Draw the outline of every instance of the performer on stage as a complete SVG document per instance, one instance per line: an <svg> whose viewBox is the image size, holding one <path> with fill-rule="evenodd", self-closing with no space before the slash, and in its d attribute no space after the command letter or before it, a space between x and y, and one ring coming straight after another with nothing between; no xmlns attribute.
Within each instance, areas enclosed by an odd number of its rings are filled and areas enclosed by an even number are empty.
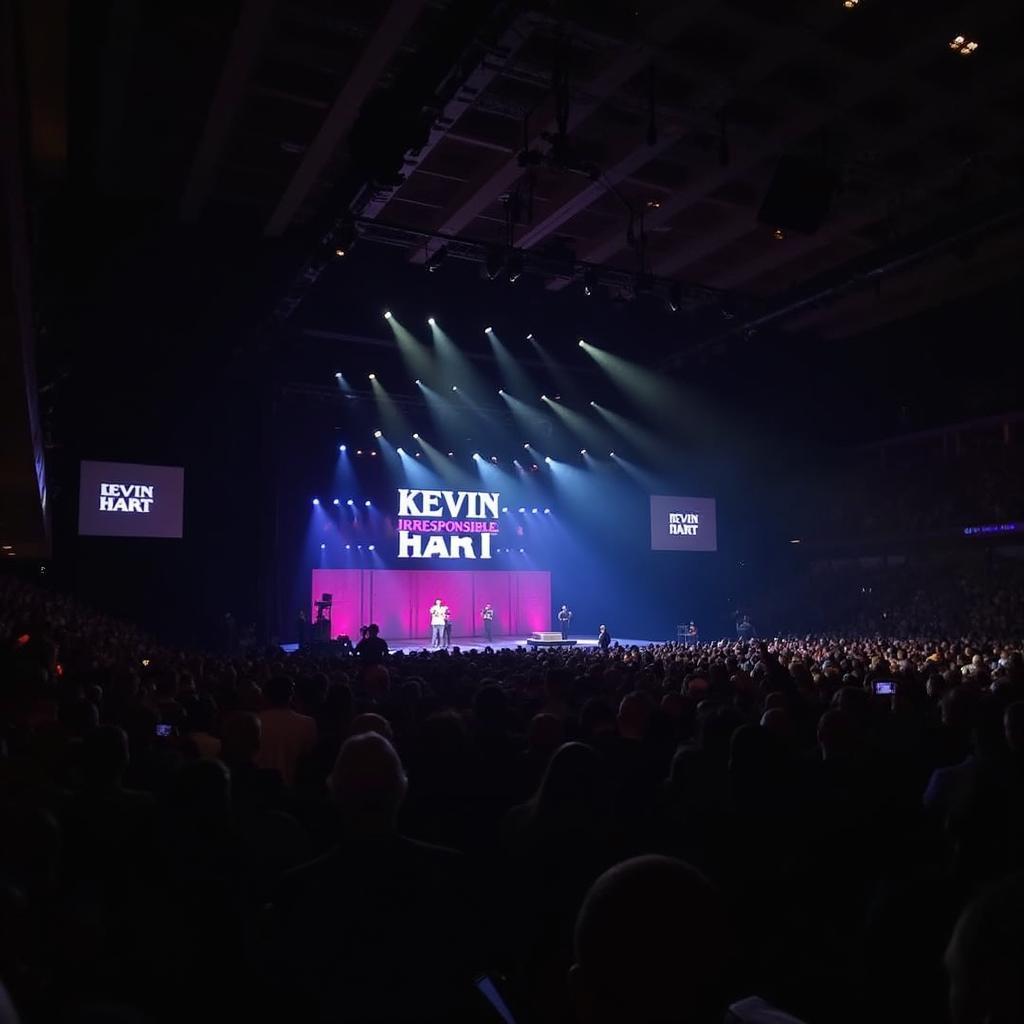
<svg viewBox="0 0 1024 1024"><path fill-rule="evenodd" d="M688 646L693 646L697 644L699 632L695 622L691 620L686 630L686 642Z"/></svg>
<svg viewBox="0 0 1024 1024"><path fill-rule="evenodd" d="M566 641L569 637L570 624L573 617L572 611L568 609L567 605L563 604L557 616L561 629L562 639Z"/></svg>
<svg viewBox="0 0 1024 1024"><path fill-rule="evenodd" d="M452 622L449 608L446 605L445 610L443 632L443 645L446 650L451 645Z"/></svg>
<svg viewBox="0 0 1024 1024"><path fill-rule="evenodd" d="M448 615L448 607L442 603L441 598L437 598L429 610L432 638L431 647L438 648L442 646L444 638L444 630L446 619Z"/></svg>
<svg viewBox="0 0 1024 1024"><path fill-rule="evenodd" d="M483 622L485 638L488 644L493 643L493 630L494 610L491 604L487 603L482 610L481 615Z"/></svg>
<svg viewBox="0 0 1024 1024"><path fill-rule="evenodd" d="M606 625L602 624L599 628L598 640L598 644L602 651L607 651L611 644L612 639Z"/></svg>

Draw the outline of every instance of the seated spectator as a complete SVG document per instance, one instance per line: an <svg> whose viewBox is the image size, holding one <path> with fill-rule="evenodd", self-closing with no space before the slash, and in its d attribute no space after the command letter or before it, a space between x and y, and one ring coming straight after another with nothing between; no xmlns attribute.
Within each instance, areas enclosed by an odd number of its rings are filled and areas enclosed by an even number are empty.
<svg viewBox="0 0 1024 1024"><path fill-rule="evenodd" d="M291 708L295 684L286 676L274 676L267 687L268 708L260 712L262 735L257 761L261 767L276 769L288 786L293 785L299 761L313 752L317 741L316 721L312 718L298 713Z"/></svg>
<svg viewBox="0 0 1024 1024"><path fill-rule="evenodd" d="M468 919L468 870L457 853L404 838L397 830L398 815L408 787L401 761L388 741L375 733L350 737L342 747L327 786L342 821L343 840L332 852L287 874L274 901L279 968L278 991L290 1019L404 1021L460 1019L462 998L470 993L475 961L469 952L477 938Z"/></svg>

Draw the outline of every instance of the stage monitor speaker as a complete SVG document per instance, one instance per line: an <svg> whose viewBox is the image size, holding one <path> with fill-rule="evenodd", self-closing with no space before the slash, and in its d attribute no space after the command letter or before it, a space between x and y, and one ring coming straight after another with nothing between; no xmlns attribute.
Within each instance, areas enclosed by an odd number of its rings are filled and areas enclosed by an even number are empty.
<svg viewBox="0 0 1024 1024"><path fill-rule="evenodd" d="M837 183L836 170L820 160L788 155L781 158L758 213L758 220L774 228L788 229L808 234L814 233L822 224L828 214Z"/></svg>

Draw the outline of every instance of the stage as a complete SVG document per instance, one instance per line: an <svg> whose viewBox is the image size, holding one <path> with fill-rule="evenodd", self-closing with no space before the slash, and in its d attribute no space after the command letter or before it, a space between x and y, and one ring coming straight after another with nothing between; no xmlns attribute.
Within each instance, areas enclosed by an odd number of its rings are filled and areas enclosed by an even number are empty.
<svg viewBox="0 0 1024 1024"><path fill-rule="evenodd" d="M527 637L500 637L489 643L482 637L454 637L448 650L458 647L463 652L475 649L479 651L488 646L496 651L507 650L531 650L527 645ZM388 644L392 653L419 653L431 650L429 636L421 639L407 639ZM581 650L589 652L597 648L597 636L588 637L570 637L577 642L570 648L550 648L552 650ZM624 639L612 640L622 646L646 646L664 641L632 639ZM287 653L295 653L298 649L298 643L280 644L282 650ZM543 651L549 648L539 648Z"/></svg>

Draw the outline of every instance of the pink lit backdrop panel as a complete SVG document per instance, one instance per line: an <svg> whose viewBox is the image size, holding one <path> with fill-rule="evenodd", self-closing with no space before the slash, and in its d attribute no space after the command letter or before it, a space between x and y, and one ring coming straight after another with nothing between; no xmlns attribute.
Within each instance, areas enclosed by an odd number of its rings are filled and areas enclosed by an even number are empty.
<svg viewBox="0 0 1024 1024"><path fill-rule="evenodd" d="M312 602L318 601L323 593L333 594L332 637L345 634L356 639L359 627L372 621L378 623L385 638L399 640L429 638L429 606L439 596L451 609L453 637L483 636L483 627L480 612L486 602L495 607L495 636L517 636L551 628L550 573L541 571L489 571L317 569L312 571Z"/></svg>

